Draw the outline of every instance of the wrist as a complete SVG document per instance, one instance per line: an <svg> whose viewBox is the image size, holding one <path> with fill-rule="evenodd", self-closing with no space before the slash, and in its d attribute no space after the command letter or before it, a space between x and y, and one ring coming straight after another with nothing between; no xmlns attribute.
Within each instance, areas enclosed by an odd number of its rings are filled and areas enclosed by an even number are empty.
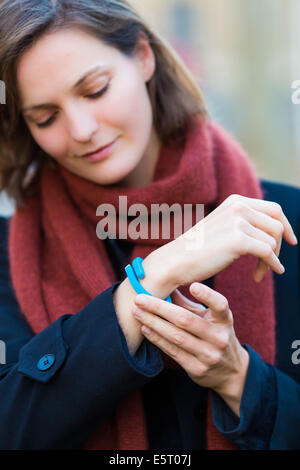
<svg viewBox="0 0 300 470"><path fill-rule="evenodd" d="M192 283L197 279L193 272L194 270L193 262L195 261L195 256L190 256L191 252L188 248L188 243L186 239L183 234L165 246L168 248L169 258L172 259L172 266L174 281L177 287Z"/></svg>
<svg viewBox="0 0 300 470"><path fill-rule="evenodd" d="M247 351L240 345L240 352L238 364L235 370L220 387L214 389L214 391L220 395L221 397L239 418L240 414L240 406L243 394L246 379L249 363L249 355Z"/></svg>
<svg viewBox="0 0 300 470"><path fill-rule="evenodd" d="M176 275L176 269L172 258L169 254L169 250L166 250L166 245L164 245L159 248L148 255L143 262L143 266L145 273L145 277L139 281L143 288L153 296L166 299L178 286Z"/></svg>
<svg viewBox="0 0 300 470"><path fill-rule="evenodd" d="M136 294L130 283L128 278L126 277L122 283L118 286L113 295L113 301L117 319L120 326L126 339L128 347L129 353L133 356L136 352L144 338L141 332L141 327L140 323L132 314L132 309L134 305L134 299Z"/></svg>

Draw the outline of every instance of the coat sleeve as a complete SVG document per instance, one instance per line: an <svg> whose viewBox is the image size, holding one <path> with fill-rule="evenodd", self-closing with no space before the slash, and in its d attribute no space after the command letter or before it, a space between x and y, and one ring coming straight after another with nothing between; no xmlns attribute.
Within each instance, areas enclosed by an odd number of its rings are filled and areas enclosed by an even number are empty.
<svg viewBox="0 0 300 470"><path fill-rule="evenodd" d="M269 449L271 436L273 431L277 407L277 391L275 375L272 367L268 364L263 362L260 356L248 345L242 345L249 352L249 365L240 406L240 418L236 415L217 393L212 392L212 399L214 423L221 433L228 439L237 445L238 449L251 450L264 450Z"/></svg>
<svg viewBox="0 0 300 470"><path fill-rule="evenodd" d="M149 342L144 340L134 357L130 355L125 338L117 320L112 295L119 282L114 284L95 298L79 312L73 315L63 315L37 335L33 334L20 311L9 277L7 255L2 245L0 249L0 348L2 352L0 368L0 414L1 418L0 435L0 449L72 449L79 448L104 419L112 414L120 400L149 381L162 370L163 364L159 350Z"/></svg>
<svg viewBox="0 0 300 470"><path fill-rule="evenodd" d="M278 402L275 425L273 429L270 445L270 450L277 450L300 449L300 385L288 375L274 367L276 378L278 398Z"/></svg>
<svg viewBox="0 0 300 470"><path fill-rule="evenodd" d="M249 346L245 344L250 356L250 361L240 408L240 419L235 415L228 406L216 393L212 392L213 413L214 423L222 434L237 445L239 449L254 450L285 450L300 449L300 386L298 382L274 366L264 362L260 356Z"/></svg>

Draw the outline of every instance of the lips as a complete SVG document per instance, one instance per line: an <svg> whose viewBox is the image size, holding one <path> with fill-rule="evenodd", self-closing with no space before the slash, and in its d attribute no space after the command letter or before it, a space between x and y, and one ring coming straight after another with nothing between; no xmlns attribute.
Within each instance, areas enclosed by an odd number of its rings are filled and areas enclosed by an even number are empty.
<svg viewBox="0 0 300 470"><path fill-rule="evenodd" d="M97 151L83 155L84 159L90 162L97 162L102 160L108 157L112 152L115 146L118 139L118 136L115 140L108 144L99 148Z"/></svg>
<svg viewBox="0 0 300 470"><path fill-rule="evenodd" d="M115 142L116 141L111 141L111 142L105 145L90 153L85 154L81 157L87 157L95 155L111 145L111 144Z"/></svg>

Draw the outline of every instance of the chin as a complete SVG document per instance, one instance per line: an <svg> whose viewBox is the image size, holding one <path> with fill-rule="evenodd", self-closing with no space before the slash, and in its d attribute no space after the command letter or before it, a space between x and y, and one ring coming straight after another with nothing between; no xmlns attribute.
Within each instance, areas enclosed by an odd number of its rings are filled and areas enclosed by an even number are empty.
<svg viewBox="0 0 300 470"><path fill-rule="evenodd" d="M115 175L117 176L111 175L110 174L107 178L102 174L101 173L101 177L97 177L97 174L93 173L90 177L90 175L86 175L85 177L90 180L98 184L105 186L116 184L120 184L125 177L126 179L126 174L125 176L121 175Z"/></svg>
<svg viewBox="0 0 300 470"><path fill-rule="evenodd" d="M101 168L100 165L99 168L93 168L90 174L93 181L99 184L104 185L120 184L125 183L127 179L135 168L134 164L132 169L131 167L128 168L120 168L119 164L114 161L113 165L109 165L105 168Z"/></svg>

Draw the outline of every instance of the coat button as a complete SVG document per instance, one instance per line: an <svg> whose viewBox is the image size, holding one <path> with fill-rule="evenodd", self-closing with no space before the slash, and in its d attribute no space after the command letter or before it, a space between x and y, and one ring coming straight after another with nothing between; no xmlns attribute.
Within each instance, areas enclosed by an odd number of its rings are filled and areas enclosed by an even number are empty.
<svg viewBox="0 0 300 470"><path fill-rule="evenodd" d="M40 359L37 364L37 368L42 371L49 370L47 369L51 368L55 361L55 355L51 354L47 354L43 356Z"/></svg>

